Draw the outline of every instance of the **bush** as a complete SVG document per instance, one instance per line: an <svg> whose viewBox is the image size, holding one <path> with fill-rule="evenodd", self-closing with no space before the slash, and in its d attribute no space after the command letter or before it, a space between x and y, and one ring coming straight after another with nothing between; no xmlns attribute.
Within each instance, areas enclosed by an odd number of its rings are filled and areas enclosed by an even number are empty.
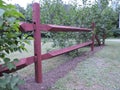
<svg viewBox="0 0 120 90"><path fill-rule="evenodd" d="M4 1L0 0L0 63L3 64L3 67L7 67L9 70L13 70L11 69L16 68L14 64L13 63L18 61L19 60L15 58L12 60L6 56L8 55L6 54L9 54L13 52L19 51L21 52L22 50L26 50L24 46L26 45L24 44L28 42L25 39L25 35L26 37L25 33L24 36L19 30L19 20L17 19L21 18L19 17L24 18L24 16L16 10L14 6L10 4L6 4ZM17 87L20 83L21 82L17 75L9 74L3 74L3 77L0 77L0 90L18 90L18 87Z"/></svg>

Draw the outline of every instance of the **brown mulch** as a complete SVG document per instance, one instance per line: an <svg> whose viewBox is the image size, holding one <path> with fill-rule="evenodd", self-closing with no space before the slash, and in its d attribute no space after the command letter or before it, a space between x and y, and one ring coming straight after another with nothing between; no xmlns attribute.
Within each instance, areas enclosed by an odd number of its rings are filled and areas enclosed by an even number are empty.
<svg viewBox="0 0 120 90"><path fill-rule="evenodd" d="M79 57L77 57L72 60L70 60L62 64L56 68L44 74L43 75L43 82L41 84L37 84L35 81L34 76L31 77L27 76L29 77L25 79L25 84L19 87L20 90L45 90L49 89L54 85L56 81L65 76L69 71L74 70L74 69L77 65L78 63L84 60L95 53L96 52L100 50L102 50L100 49L104 46L99 46L101 47L95 47L95 48L93 52L91 51L85 53Z"/></svg>

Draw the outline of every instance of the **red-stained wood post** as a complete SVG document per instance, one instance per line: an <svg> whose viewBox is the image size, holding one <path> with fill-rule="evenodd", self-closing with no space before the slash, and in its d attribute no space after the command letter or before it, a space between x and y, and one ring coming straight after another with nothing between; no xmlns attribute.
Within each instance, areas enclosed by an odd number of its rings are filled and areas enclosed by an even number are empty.
<svg viewBox="0 0 120 90"><path fill-rule="evenodd" d="M33 18L34 32L34 56L36 56L35 61L35 80L37 83L41 83L42 81L42 66L41 51L41 39L40 24L40 7L38 3L34 3L33 6Z"/></svg>
<svg viewBox="0 0 120 90"><path fill-rule="evenodd" d="M94 49L94 45L95 35L95 23L93 21L92 26L92 31L93 29L92 34L92 38L91 51L95 50Z"/></svg>

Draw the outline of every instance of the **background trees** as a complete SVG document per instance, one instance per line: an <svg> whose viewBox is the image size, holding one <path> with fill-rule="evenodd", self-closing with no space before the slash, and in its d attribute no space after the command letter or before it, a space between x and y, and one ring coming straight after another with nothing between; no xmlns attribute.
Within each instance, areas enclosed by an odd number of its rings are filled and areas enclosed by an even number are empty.
<svg viewBox="0 0 120 90"><path fill-rule="evenodd" d="M94 0L97 1L93 4L91 5L88 1L90 0L82 0L83 4L83 6L79 6L78 4L73 1L73 3L69 4L65 4L60 0L50 0L52 1L43 0L41 4L41 23L45 23L61 25L75 26L80 27L86 27L90 28L91 27L91 23L94 22L96 23L96 34L99 36L100 40L105 32L107 38L108 37L112 37L114 33L112 32L117 28L118 18L118 14L117 7L115 11L110 5L110 0ZM72 42L68 41L71 39L69 38L74 39L75 42L77 43L82 41L83 42L87 40L90 36L92 34L80 33L57 33L53 32L55 33L50 33L46 34L49 35L55 43L55 45L57 45L61 47L68 46L72 44ZM85 37L88 36L88 38Z"/></svg>

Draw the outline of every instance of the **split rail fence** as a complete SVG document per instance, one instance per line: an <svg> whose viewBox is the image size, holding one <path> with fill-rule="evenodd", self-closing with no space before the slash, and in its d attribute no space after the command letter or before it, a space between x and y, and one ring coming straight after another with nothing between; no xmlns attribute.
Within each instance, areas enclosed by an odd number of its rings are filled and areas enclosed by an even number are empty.
<svg viewBox="0 0 120 90"><path fill-rule="evenodd" d="M94 33L92 33L92 35L91 40L80 44L64 48L59 50L55 50L47 53L45 54L41 54L41 33L42 29L43 31L47 31L51 32L49 31L61 32L95 32L93 31L95 26L95 25L96 24L92 23L92 27L91 29L85 28L74 27L68 26L62 26L46 24L41 24L40 21L40 7L38 3L34 3L33 6L33 23L27 23L25 22L20 24L20 29L23 33L24 32L34 31L34 56L29 57L18 60L20 61L14 65L16 65L16 69L14 69L10 71L9 69L1 67L3 66L1 64L0 67L0 74L1 76L3 72L8 73L13 72L20 69L25 67L33 63L35 64L35 80L37 83L41 83L42 81L42 61L48 59L65 53L70 51L84 47L90 45L91 47L91 51L95 50L94 49L94 41L95 37ZM99 39L96 39L98 43L99 43Z"/></svg>

